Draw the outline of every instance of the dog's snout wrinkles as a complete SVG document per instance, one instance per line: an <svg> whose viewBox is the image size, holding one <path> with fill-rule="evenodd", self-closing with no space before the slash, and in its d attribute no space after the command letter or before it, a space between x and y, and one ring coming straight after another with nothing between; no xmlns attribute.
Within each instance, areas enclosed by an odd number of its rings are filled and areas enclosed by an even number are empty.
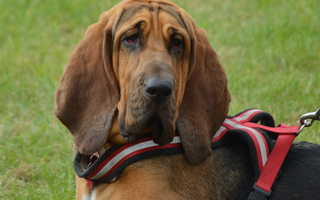
<svg viewBox="0 0 320 200"><path fill-rule="evenodd" d="M173 86L171 82L170 81L158 78L152 78L145 82L144 87L145 92L147 96L148 96L153 100L159 102L163 102L170 98L172 94Z"/></svg>

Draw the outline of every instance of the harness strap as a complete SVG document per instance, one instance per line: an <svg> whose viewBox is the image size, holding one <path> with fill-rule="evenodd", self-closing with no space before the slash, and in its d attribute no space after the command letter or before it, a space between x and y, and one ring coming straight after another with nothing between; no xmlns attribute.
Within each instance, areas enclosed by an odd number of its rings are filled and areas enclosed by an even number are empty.
<svg viewBox="0 0 320 200"><path fill-rule="evenodd" d="M242 124L245 125L243 126L254 128L258 128L275 133L283 135L296 134L297 134L297 128L298 130L300 129L300 125L294 126L289 126L282 123L280 124L276 127L269 127L262 125L250 122L246 122Z"/></svg>
<svg viewBox="0 0 320 200"><path fill-rule="evenodd" d="M282 123L276 128L262 126L258 124L250 123L249 122L244 124L248 125L247 126L260 128L266 130L271 131L279 134L277 141L262 171L256 183L254 184L253 189L254 190L249 196L248 200L265 200L267 196L270 196L272 191L271 189L279 172L283 162L300 128L300 125L294 126L288 126Z"/></svg>
<svg viewBox="0 0 320 200"><path fill-rule="evenodd" d="M93 185L93 181L89 179L86 179L88 184L90 193L92 193Z"/></svg>
<svg viewBox="0 0 320 200"><path fill-rule="evenodd" d="M256 179L258 178L269 156L269 149L271 149L271 142L268 136L265 132L251 127L248 127L244 124L250 121L262 121L266 124L273 125L274 123L272 116L260 110L256 109L249 109L235 116L228 116L220 128L215 135L212 141L212 149L222 146L230 140L235 139L239 139L243 140L247 143L249 148L253 166L255 173Z"/></svg>
<svg viewBox="0 0 320 200"><path fill-rule="evenodd" d="M258 187L262 189L267 192L270 192L273 184L277 176L281 166L296 136L292 134L290 135L280 135L277 140L276 144L265 165L256 183L256 187Z"/></svg>

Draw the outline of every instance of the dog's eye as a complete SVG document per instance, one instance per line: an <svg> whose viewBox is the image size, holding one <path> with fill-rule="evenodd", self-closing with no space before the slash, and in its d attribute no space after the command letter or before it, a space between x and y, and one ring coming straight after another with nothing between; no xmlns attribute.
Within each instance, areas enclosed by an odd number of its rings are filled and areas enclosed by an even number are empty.
<svg viewBox="0 0 320 200"><path fill-rule="evenodd" d="M179 43L173 43L172 45L175 49L179 49L181 44Z"/></svg>
<svg viewBox="0 0 320 200"><path fill-rule="evenodd" d="M135 35L130 36L126 38L125 37L125 41L129 44L132 44L137 43L138 39L138 35L137 34Z"/></svg>
<svg viewBox="0 0 320 200"><path fill-rule="evenodd" d="M173 49L177 50L181 50L183 46L182 41L178 39L174 39L172 42L172 45Z"/></svg>

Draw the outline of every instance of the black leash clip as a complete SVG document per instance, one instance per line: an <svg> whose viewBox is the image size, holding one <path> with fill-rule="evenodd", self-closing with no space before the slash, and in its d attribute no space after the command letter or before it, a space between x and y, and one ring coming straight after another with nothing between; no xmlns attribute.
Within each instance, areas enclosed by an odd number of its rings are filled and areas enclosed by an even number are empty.
<svg viewBox="0 0 320 200"><path fill-rule="evenodd" d="M320 107L316 112L312 112L308 113L305 114L300 117L300 123L301 127L300 130L296 133L298 134L304 129L302 128L309 127L313 124L313 123L315 120L319 120L320 122Z"/></svg>
<svg viewBox="0 0 320 200"><path fill-rule="evenodd" d="M253 187L254 191L251 192L247 200L267 200L266 196L267 197L269 197L271 194L272 190L269 191L271 192L266 192L266 191L262 189L257 187L256 184L256 182Z"/></svg>

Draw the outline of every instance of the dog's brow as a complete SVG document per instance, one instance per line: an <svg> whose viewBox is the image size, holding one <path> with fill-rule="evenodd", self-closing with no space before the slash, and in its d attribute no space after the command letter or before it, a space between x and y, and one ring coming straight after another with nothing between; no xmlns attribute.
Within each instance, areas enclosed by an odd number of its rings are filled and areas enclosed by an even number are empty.
<svg viewBox="0 0 320 200"><path fill-rule="evenodd" d="M133 7L129 9L124 11L115 29L116 30L117 30L119 26L120 28L122 24L127 22L133 18L134 16L134 15L138 14L139 11L146 8L150 10L150 7L149 7L145 5L140 4L138 5Z"/></svg>
<svg viewBox="0 0 320 200"><path fill-rule="evenodd" d="M129 9L124 11L114 31L116 32L116 31L122 24L127 22L133 18L134 16L134 15L138 14L139 11L143 9L147 9L150 11L154 11L154 8L151 6L144 4L139 4ZM176 19L179 24L183 27L189 32L189 31L186 25L182 19L181 18L180 14L175 10L169 6L165 4L160 4L161 6L159 10L161 10L167 13Z"/></svg>
<svg viewBox="0 0 320 200"><path fill-rule="evenodd" d="M165 4L161 4L161 6L162 10L174 17L178 22L181 26L182 27L183 27L187 30L188 30L185 24L181 18L180 14L175 10L169 6Z"/></svg>

